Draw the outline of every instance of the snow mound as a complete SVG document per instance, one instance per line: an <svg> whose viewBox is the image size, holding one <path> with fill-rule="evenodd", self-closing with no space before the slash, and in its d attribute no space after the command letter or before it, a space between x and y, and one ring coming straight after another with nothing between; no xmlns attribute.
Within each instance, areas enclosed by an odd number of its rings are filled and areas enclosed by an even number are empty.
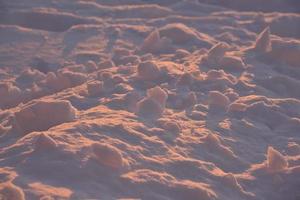
<svg viewBox="0 0 300 200"><path fill-rule="evenodd" d="M50 101L42 100L38 100L30 103L26 105L18 111L15 114L16 121L19 128L22 134L26 134L35 131L43 131L60 124L74 120L75 118L76 109L71 105L69 101L59 100L48 100Z"/></svg>
<svg viewBox="0 0 300 200"><path fill-rule="evenodd" d="M269 171L274 172L282 171L288 168L288 163L286 159L280 152L273 148L274 147L269 146L267 152L267 167Z"/></svg>

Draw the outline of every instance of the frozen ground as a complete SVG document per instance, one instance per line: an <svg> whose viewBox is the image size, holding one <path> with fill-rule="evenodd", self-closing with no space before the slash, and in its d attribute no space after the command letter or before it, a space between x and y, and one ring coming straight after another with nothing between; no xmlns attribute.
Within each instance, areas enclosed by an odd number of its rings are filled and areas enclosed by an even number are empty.
<svg viewBox="0 0 300 200"><path fill-rule="evenodd" d="M300 200L300 3L296 0L198 0L56 0L1 0L0 5L0 200L62 200L66 199L77 200L87 199L108 200L120 199L171 200Z"/></svg>

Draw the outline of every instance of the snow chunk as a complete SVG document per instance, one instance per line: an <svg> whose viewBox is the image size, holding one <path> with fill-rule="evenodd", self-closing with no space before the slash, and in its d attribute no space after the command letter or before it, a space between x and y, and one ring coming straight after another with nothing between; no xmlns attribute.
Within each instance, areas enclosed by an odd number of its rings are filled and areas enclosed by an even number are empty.
<svg viewBox="0 0 300 200"><path fill-rule="evenodd" d="M146 38L140 48L141 50L141 51L149 53L157 53L166 52L170 51L172 43L171 40L165 37L161 38L160 35L159 31L156 29L150 33Z"/></svg>
<svg viewBox="0 0 300 200"><path fill-rule="evenodd" d="M284 170L287 168L288 168L288 162L284 156L278 151L272 147L270 146L269 145L267 152L267 164L268 170L270 170L272 172L276 172Z"/></svg>
<svg viewBox="0 0 300 200"><path fill-rule="evenodd" d="M259 53L266 53L271 51L272 50L272 46L270 38L270 29L271 28L267 27L258 35L254 46L254 50L258 52Z"/></svg>
<svg viewBox="0 0 300 200"><path fill-rule="evenodd" d="M230 101L227 96L226 96L218 91L211 91L210 90L208 99L209 103L210 108L211 107L215 107L226 108L230 102Z"/></svg>
<svg viewBox="0 0 300 200"><path fill-rule="evenodd" d="M137 104L140 99L141 99L140 94L136 91L131 91L127 93L124 97L125 104L127 108L128 111L132 112L136 112L137 110Z"/></svg>
<svg viewBox="0 0 300 200"><path fill-rule="evenodd" d="M79 85L85 82L87 77L87 76L81 73L76 73L68 71L63 71L57 75L59 76L57 77L61 77L68 80L70 82L71 86L71 87Z"/></svg>
<svg viewBox="0 0 300 200"><path fill-rule="evenodd" d="M228 112L231 113L238 112L242 112L246 111L246 110L248 106L246 104L242 103L234 102L235 103L231 103L228 108Z"/></svg>
<svg viewBox="0 0 300 200"><path fill-rule="evenodd" d="M139 78L145 81L152 81L158 79L160 75L160 71L158 67L155 63L150 61L145 61L147 62L142 62L138 65L137 70L137 74Z"/></svg>
<svg viewBox="0 0 300 200"><path fill-rule="evenodd" d="M0 108L8 108L14 106L20 102L22 101L21 96L21 90L17 87L13 85L10 83L0 83Z"/></svg>
<svg viewBox="0 0 300 200"><path fill-rule="evenodd" d="M29 69L22 71L22 73L16 78L16 82L17 82L23 85L26 84L24 85L28 84L32 84L33 82L37 82L43 79L45 79L46 75L43 73L37 70L33 69Z"/></svg>
<svg viewBox="0 0 300 200"><path fill-rule="evenodd" d="M162 89L158 86L155 87L147 90L147 97L156 101L164 108L166 103L166 101L168 97L167 93Z"/></svg>
<svg viewBox="0 0 300 200"><path fill-rule="evenodd" d="M208 52L208 54L207 54L209 59L215 59L222 58L225 54L226 52L229 48L228 44L221 42L219 43L218 43L211 48Z"/></svg>
<svg viewBox="0 0 300 200"><path fill-rule="evenodd" d="M156 51L160 40L160 36L158 31L156 30L158 29L155 30L148 35L145 39L141 47L141 50L147 52L152 52Z"/></svg>
<svg viewBox="0 0 300 200"><path fill-rule="evenodd" d="M221 146L221 142L219 138L216 134L209 133L205 138L205 140L208 145L217 147Z"/></svg>
<svg viewBox="0 0 300 200"><path fill-rule="evenodd" d="M167 98L168 98L168 96L166 92L159 87L157 86L153 88L147 90L147 97L143 99L137 103L137 113L142 116L149 118L157 118L161 116L163 114Z"/></svg>
<svg viewBox="0 0 300 200"><path fill-rule="evenodd" d="M105 60L104 60L99 63L98 62L98 67L101 69L103 69L115 67L115 65L113 61L109 59Z"/></svg>
<svg viewBox="0 0 300 200"><path fill-rule="evenodd" d="M225 69L230 70L243 70L246 66L241 58L236 56L226 54L230 47L228 44L221 42L212 47L208 52L202 59L201 62L208 67Z"/></svg>
<svg viewBox="0 0 300 200"><path fill-rule="evenodd" d="M81 73L73 72L66 70L62 70L64 71L60 71L56 74L52 72L48 73L45 80L42 82L42 86L46 87L56 92L59 91L82 84L86 81L87 77L87 76Z"/></svg>
<svg viewBox="0 0 300 200"><path fill-rule="evenodd" d="M101 95L101 92L102 94L104 90L103 86L103 82L99 81L94 81L92 82L91 82L87 84L87 88L89 96L93 97L97 97L97 96Z"/></svg>
<svg viewBox="0 0 300 200"><path fill-rule="evenodd" d="M120 169L125 165L123 157L120 151L120 150L113 146L108 144L94 143L92 146L92 153L93 158L101 164L107 167L114 168L112 169L116 170Z"/></svg>
<svg viewBox="0 0 300 200"><path fill-rule="evenodd" d="M42 151L40 150L45 150L54 149L58 146L57 145L54 139L52 139L49 135L45 133L40 133L42 134L39 134L36 140L35 145L35 150Z"/></svg>
<svg viewBox="0 0 300 200"><path fill-rule="evenodd" d="M183 100L183 106L184 108L188 108L191 107L197 103L197 97L195 92L189 92L185 98Z"/></svg>
<svg viewBox="0 0 300 200"><path fill-rule="evenodd" d="M224 56L221 60L220 64L223 69L225 69L235 71L242 70L246 68L246 66L242 59L240 57L232 56Z"/></svg>
<svg viewBox="0 0 300 200"><path fill-rule="evenodd" d="M229 48L229 47L226 43L220 42L222 43L218 43L212 47L204 57L203 57L201 62L202 62L206 65L215 67L219 65L223 58L226 52Z"/></svg>
<svg viewBox="0 0 300 200"><path fill-rule="evenodd" d="M76 109L71 105L69 101L59 100L53 101L55 100L37 100L39 101L34 101L22 108L17 112L15 114L16 120L19 130L22 134L26 134L35 131L43 131L60 124L74 120L75 118Z"/></svg>
<svg viewBox="0 0 300 200"><path fill-rule="evenodd" d="M212 151L217 151L215 152L223 156L226 156L227 158L234 159L237 157L232 150L228 147L222 144L221 138L218 136L216 135L218 134L209 133L204 139L204 141L208 148Z"/></svg>
<svg viewBox="0 0 300 200"><path fill-rule="evenodd" d="M181 59L187 57L191 55L190 52L184 49L177 49L175 52L174 58L175 57L177 59Z"/></svg>
<svg viewBox="0 0 300 200"><path fill-rule="evenodd" d="M182 130L182 128L179 123L178 123L175 121L173 121L165 119L158 119L157 121L159 126L163 128L163 129L169 133L170 133L175 136L179 135Z"/></svg>
<svg viewBox="0 0 300 200"><path fill-rule="evenodd" d="M185 73L181 75L178 80L176 84L176 86L181 87L188 87L192 86L195 80L194 80L195 78L193 77L191 73Z"/></svg>
<svg viewBox="0 0 300 200"><path fill-rule="evenodd" d="M137 107L137 111L138 115L148 118L158 118L162 115L164 110L163 109L158 102L152 99L146 98L145 98L138 102Z"/></svg>

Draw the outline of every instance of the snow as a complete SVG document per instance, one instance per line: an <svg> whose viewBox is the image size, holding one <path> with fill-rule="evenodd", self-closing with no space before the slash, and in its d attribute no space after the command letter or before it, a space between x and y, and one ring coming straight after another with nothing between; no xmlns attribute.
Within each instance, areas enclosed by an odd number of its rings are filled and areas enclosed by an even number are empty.
<svg viewBox="0 0 300 200"><path fill-rule="evenodd" d="M111 200L115 199L172 200L193 199L210 200L298 200L300 196L300 138L299 134L300 126L300 25L299 4L297 0L256 0L250 1L228 0L109 0L86 1L52 0L45 1L27 0L0 1L0 200L65 200L88 199Z"/></svg>

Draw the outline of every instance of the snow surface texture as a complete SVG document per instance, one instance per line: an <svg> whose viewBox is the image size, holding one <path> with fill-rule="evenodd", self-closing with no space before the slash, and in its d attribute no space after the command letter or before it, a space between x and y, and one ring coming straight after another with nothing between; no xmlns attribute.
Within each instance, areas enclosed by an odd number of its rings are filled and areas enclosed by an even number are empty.
<svg viewBox="0 0 300 200"><path fill-rule="evenodd" d="M0 200L81 200L85 199L112 200L118 199L171 200L300 200L300 13L299 0L91 0L87 1L79 0L0 0Z"/></svg>

